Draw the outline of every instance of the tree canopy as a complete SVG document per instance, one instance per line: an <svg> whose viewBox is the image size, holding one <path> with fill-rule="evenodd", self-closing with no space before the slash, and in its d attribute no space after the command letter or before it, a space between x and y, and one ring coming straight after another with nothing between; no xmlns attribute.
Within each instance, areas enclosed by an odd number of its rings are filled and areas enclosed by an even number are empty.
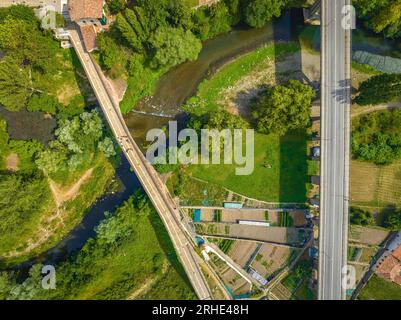
<svg viewBox="0 0 401 320"><path fill-rule="evenodd" d="M201 49L201 42L189 30L185 31L181 29L169 27L160 28L151 36L150 43L154 52L152 63L153 67L166 67L168 68L189 60L196 60Z"/></svg>
<svg viewBox="0 0 401 320"><path fill-rule="evenodd" d="M378 112L360 117L354 121L353 125L352 148L353 154L355 158L371 162L380 165L390 164L393 161L401 157L401 110L396 109L390 111Z"/></svg>
<svg viewBox="0 0 401 320"><path fill-rule="evenodd" d="M310 122L310 109L312 101L316 95L314 91L311 87L296 80L290 80L285 84L276 86L267 90L252 107L252 116L255 122L257 130L262 133L275 133L281 135L285 135L290 130L305 128L309 126Z"/></svg>
<svg viewBox="0 0 401 320"><path fill-rule="evenodd" d="M280 17L281 11L285 5L285 0L249 0L246 6L245 11L245 22L251 26L259 28L264 25L274 17Z"/></svg>
<svg viewBox="0 0 401 320"><path fill-rule="evenodd" d="M365 21L365 25L377 33L382 33L387 37L394 38L401 37L401 0L354 0L353 4L356 8L358 16Z"/></svg>

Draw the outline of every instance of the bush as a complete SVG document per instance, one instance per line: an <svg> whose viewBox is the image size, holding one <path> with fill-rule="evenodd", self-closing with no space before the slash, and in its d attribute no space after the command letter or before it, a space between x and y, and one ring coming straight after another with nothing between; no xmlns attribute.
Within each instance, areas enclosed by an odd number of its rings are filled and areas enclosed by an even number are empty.
<svg viewBox="0 0 401 320"><path fill-rule="evenodd" d="M350 212L350 220L351 224L364 226L371 225L374 223L374 219L372 213L368 211L365 211L361 209L353 207L351 207Z"/></svg>
<svg viewBox="0 0 401 320"><path fill-rule="evenodd" d="M37 95L33 95L29 102L27 106L27 110L33 112L38 111L42 111L50 114L55 115L60 104L59 103L56 97L50 96L46 94L35 94Z"/></svg>

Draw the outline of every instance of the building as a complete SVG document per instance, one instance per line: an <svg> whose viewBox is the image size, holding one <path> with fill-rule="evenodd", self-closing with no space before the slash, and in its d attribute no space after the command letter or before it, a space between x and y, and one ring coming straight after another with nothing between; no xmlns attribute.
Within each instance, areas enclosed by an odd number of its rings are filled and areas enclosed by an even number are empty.
<svg viewBox="0 0 401 320"><path fill-rule="evenodd" d="M99 20L103 18L103 12L104 0L69 0L68 5L69 17L71 21L75 22L79 25L96 25L101 26L101 21Z"/></svg>
<svg viewBox="0 0 401 320"><path fill-rule="evenodd" d="M401 231L397 233L397 234L387 247L385 252L374 266L375 273L381 278L395 283L401 286Z"/></svg>

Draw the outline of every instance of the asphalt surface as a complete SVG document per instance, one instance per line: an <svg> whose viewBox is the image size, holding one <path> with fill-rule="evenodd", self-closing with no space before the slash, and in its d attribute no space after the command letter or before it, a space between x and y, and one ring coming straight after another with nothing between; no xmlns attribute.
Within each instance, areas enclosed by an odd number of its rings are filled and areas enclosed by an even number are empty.
<svg viewBox="0 0 401 320"><path fill-rule="evenodd" d="M195 291L199 299L204 300L213 299L205 278L202 273L199 266L200 258L195 251L184 224L181 220L181 215L166 187L155 170L147 161L131 136L119 109L119 104L113 93L112 89L108 84L99 68L92 60L89 54L84 51L78 31L69 29L71 42L83 66L103 112L117 141L120 145L127 159L130 163L142 185L160 216L168 232L178 256Z"/></svg>
<svg viewBox="0 0 401 320"><path fill-rule="evenodd" d="M319 265L319 291L318 295L320 300L340 300L345 299L345 289L342 285L342 271L347 262L348 222L349 182L350 117L350 76L351 32L344 29L342 23L344 15L342 11L345 5L350 4L350 0L322 0L322 83L321 126L321 191L320 224Z"/></svg>

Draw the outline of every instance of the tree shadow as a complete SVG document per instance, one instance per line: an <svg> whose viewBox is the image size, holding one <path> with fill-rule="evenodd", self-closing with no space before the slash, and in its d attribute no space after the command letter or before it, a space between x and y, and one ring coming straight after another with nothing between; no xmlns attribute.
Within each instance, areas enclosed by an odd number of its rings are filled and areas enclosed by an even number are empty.
<svg viewBox="0 0 401 320"><path fill-rule="evenodd" d="M280 137L280 155L279 202L306 202L307 188L306 186L310 178L308 175L307 140L308 138L306 130L297 130L289 132L284 136ZM290 56L290 60L284 61L275 45L275 75L277 84L283 83L290 79L295 79L315 87L317 86L302 72L302 60L301 47L299 39L299 27L303 22L303 14L297 10L292 10L284 13L273 25L273 36L276 45L280 43L290 42L295 44L300 49Z"/></svg>
<svg viewBox="0 0 401 320"><path fill-rule="evenodd" d="M161 219L155 210L151 210L151 212L149 215L149 220L152 226L156 232L156 234L159 244L168 260L171 265L189 288L192 288L192 284L191 284L187 275L184 268L180 262L174 247L169 235Z"/></svg>

